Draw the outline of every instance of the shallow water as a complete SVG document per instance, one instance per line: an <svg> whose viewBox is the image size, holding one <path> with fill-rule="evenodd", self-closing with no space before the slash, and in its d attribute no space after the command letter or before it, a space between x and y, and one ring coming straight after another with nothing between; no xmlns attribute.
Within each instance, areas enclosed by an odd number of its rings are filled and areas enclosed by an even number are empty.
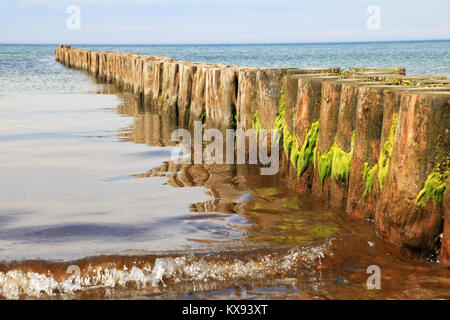
<svg viewBox="0 0 450 320"><path fill-rule="evenodd" d="M170 134L176 127L174 120L144 107L133 95L118 92L110 86L96 83L85 74L67 69L62 71L65 77L79 84L68 94L63 83L57 93L45 91L46 83L41 86L43 93L35 93L23 84L24 94L12 90L0 96L0 297L10 299L60 298L99 299L135 298L142 299L190 298L203 299L257 298L296 299L393 299L450 298L450 271L435 264L406 257L400 249L387 244L377 238L371 226L348 221L340 210L330 210L310 194L300 195L288 189L278 177L262 176L255 166L185 165L170 162L171 145ZM367 267L377 265L381 270L381 290L367 290ZM55 71L51 78L60 79L59 71Z"/></svg>

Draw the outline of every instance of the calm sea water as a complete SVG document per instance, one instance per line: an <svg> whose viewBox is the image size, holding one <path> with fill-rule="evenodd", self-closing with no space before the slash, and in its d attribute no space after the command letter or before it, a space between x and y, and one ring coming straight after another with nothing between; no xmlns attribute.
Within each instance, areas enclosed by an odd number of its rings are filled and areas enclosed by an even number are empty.
<svg viewBox="0 0 450 320"><path fill-rule="evenodd" d="M151 111L133 96L116 90L112 86L98 83L85 73L68 69L53 60L54 45L0 45L0 298L222 298L356 299L361 298L450 298L450 271L428 262L411 260L398 253L398 249L379 240L371 227L352 223L338 210L330 210L310 195L299 195L287 189L277 177L262 177L253 166L199 165L178 165L170 162L170 135L176 124L172 119ZM361 44L196 46L85 46L90 49L145 53L173 57L184 60L218 62L259 67L382 66L405 66L409 74L450 74L449 41ZM383 273L383 291L372 292L365 287L368 265L379 265ZM74 267L81 271L71 276Z"/></svg>
<svg viewBox="0 0 450 320"><path fill-rule="evenodd" d="M279 44L257 45L119 45L80 45L76 47L102 51L130 52L161 56L166 56L187 61L210 62L232 64L242 66L270 68L275 67L388 67L395 66L406 67L408 75L444 75L450 78L450 41L415 41L411 42L344 43L322 44ZM54 55L53 51L56 45L0 45L0 93L23 92L83 92L92 90L92 83L82 75L67 69L54 62Z"/></svg>

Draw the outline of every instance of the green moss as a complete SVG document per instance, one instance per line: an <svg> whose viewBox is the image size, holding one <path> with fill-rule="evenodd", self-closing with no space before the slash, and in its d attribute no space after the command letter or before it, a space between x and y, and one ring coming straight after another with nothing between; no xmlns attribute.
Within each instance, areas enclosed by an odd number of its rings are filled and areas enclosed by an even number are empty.
<svg viewBox="0 0 450 320"><path fill-rule="evenodd" d="M384 81L393 82L395 82L396 85L407 86L411 86L414 84L409 80L394 78L388 78Z"/></svg>
<svg viewBox="0 0 450 320"><path fill-rule="evenodd" d="M283 132L283 145L285 152L287 158L289 158L292 145L293 141L293 137L292 135L287 128L287 126L285 126Z"/></svg>
<svg viewBox="0 0 450 320"><path fill-rule="evenodd" d="M351 73L348 71L344 70L340 70L337 74L337 75L347 78L351 77Z"/></svg>
<svg viewBox="0 0 450 320"><path fill-rule="evenodd" d="M325 181L325 179L331 175L332 165L333 156L334 150L334 144L330 149L330 150L322 154L318 154L318 170L322 188Z"/></svg>
<svg viewBox="0 0 450 320"><path fill-rule="evenodd" d="M281 93L280 103L277 117L275 119L273 128L279 130L279 143L283 142L283 146L287 158L289 158L297 172L297 177L301 176L307 168L311 162L313 157L313 153L316 147L319 127L319 121L316 121L307 132L305 140L301 148L297 139L290 131L286 123L285 108L285 82L283 82Z"/></svg>
<svg viewBox="0 0 450 320"><path fill-rule="evenodd" d="M283 141L283 147L285 151L286 157L289 158L292 146L293 140L294 138L292 134L289 130L286 122L285 113L285 79L281 89L281 95L279 107L278 114L274 122L273 128L279 130L279 142Z"/></svg>
<svg viewBox="0 0 450 320"><path fill-rule="evenodd" d="M336 137L334 142L329 151L318 155L318 171L322 186L324 185L325 179L331 176L334 182L347 184L348 182L350 171L354 144L354 140L355 134L353 133L351 141L351 151L347 152L343 151L336 143Z"/></svg>
<svg viewBox="0 0 450 320"><path fill-rule="evenodd" d="M281 90L281 95L279 108L277 117L275 119L273 128L278 130L279 132L279 141L280 143L283 138L283 134L286 129L288 132L285 119L285 83L283 83Z"/></svg>
<svg viewBox="0 0 450 320"><path fill-rule="evenodd" d="M334 149L331 175L334 182L339 183L348 184L351 166L352 157L353 153L355 137L355 133L354 131L351 140L351 152L346 152L343 150L335 143L333 147Z"/></svg>
<svg viewBox="0 0 450 320"><path fill-rule="evenodd" d="M378 164L379 168L378 175L378 179L380 190L383 190L387 175L391 158L395 135L397 127L398 117L398 113L393 113L392 123L389 136L385 143L384 142L383 148L381 152Z"/></svg>
<svg viewBox="0 0 450 320"><path fill-rule="evenodd" d="M300 155L300 153L298 141L297 137L293 136L293 140L291 148L290 157L291 162L295 170L297 170L297 162Z"/></svg>
<svg viewBox="0 0 450 320"><path fill-rule="evenodd" d="M447 160L445 171L442 174L440 171L445 169L438 165L435 169L427 178L424 188L420 192L415 201L417 205L422 207L426 205L431 199L435 206L439 203L443 202L444 195L446 188L447 182L450 174L449 165L450 160Z"/></svg>
<svg viewBox="0 0 450 320"><path fill-rule="evenodd" d="M282 132L281 132L283 127L284 113L282 117L281 114L278 114L276 118L274 123L274 127L272 128L279 130L280 132L280 139L282 136Z"/></svg>
<svg viewBox="0 0 450 320"><path fill-rule="evenodd" d="M313 164L314 168L316 168L317 158L317 142L316 145L313 150Z"/></svg>
<svg viewBox="0 0 450 320"><path fill-rule="evenodd" d="M284 78L283 81L281 88L281 93L279 106L279 110L284 112L285 108L285 94L286 82L286 78Z"/></svg>
<svg viewBox="0 0 450 320"><path fill-rule="evenodd" d="M369 194L373 191L373 185L374 181L375 173L378 167L378 164L377 164L371 168L370 168L368 163L366 161L364 165L363 177L363 181L366 182L366 187L364 192L364 196L368 195Z"/></svg>
<svg viewBox="0 0 450 320"><path fill-rule="evenodd" d="M410 82L412 81L406 80L401 80L400 83L400 85L411 86L415 85L413 84L415 83Z"/></svg>
<svg viewBox="0 0 450 320"><path fill-rule="evenodd" d="M319 120L318 120L312 124L310 129L307 132L305 140L297 156L297 164L296 168L297 172L297 177L300 177L305 171L308 167L312 160L315 164L315 154L317 145L317 141L319 130Z"/></svg>
<svg viewBox="0 0 450 320"><path fill-rule="evenodd" d="M275 120L274 125L274 129L278 130L278 143L282 143L281 142L283 138L283 128L284 114L282 118L280 115L280 113Z"/></svg>
<svg viewBox="0 0 450 320"><path fill-rule="evenodd" d="M261 124L259 118L258 112L257 110L254 114L252 122L252 127L256 132L257 133L262 129Z"/></svg>

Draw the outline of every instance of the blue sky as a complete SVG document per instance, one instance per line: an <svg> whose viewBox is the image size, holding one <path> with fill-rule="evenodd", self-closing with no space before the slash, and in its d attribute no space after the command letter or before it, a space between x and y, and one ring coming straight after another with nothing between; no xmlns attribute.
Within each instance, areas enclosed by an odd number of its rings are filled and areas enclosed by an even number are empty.
<svg viewBox="0 0 450 320"><path fill-rule="evenodd" d="M270 1L258 0L100 0L0 0L0 43L80 43L87 44L110 43L133 44L224 43L330 42L353 41L416 40L450 39L450 0L339 0L330 1L318 0L300 1L276 0ZM81 29L69 30L66 23L69 16L66 9L71 5L78 5L81 11ZM368 29L366 23L369 16L366 11L371 4L380 7L380 29Z"/></svg>

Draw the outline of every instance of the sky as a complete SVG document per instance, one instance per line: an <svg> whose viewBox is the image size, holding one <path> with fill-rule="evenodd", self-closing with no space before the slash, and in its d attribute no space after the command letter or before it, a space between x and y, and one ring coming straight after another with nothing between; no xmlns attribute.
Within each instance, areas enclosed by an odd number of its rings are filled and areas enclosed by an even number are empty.
<svg viewBox="0 0 450 320"><path fill-rule="evenodd" d="M272 0L104 0L0 0L0 43L132 44L194 44L235 43L282 43L423 40L450 39L450 0L307 0ZM68 11L75 4L75 10Z"/></svg>

